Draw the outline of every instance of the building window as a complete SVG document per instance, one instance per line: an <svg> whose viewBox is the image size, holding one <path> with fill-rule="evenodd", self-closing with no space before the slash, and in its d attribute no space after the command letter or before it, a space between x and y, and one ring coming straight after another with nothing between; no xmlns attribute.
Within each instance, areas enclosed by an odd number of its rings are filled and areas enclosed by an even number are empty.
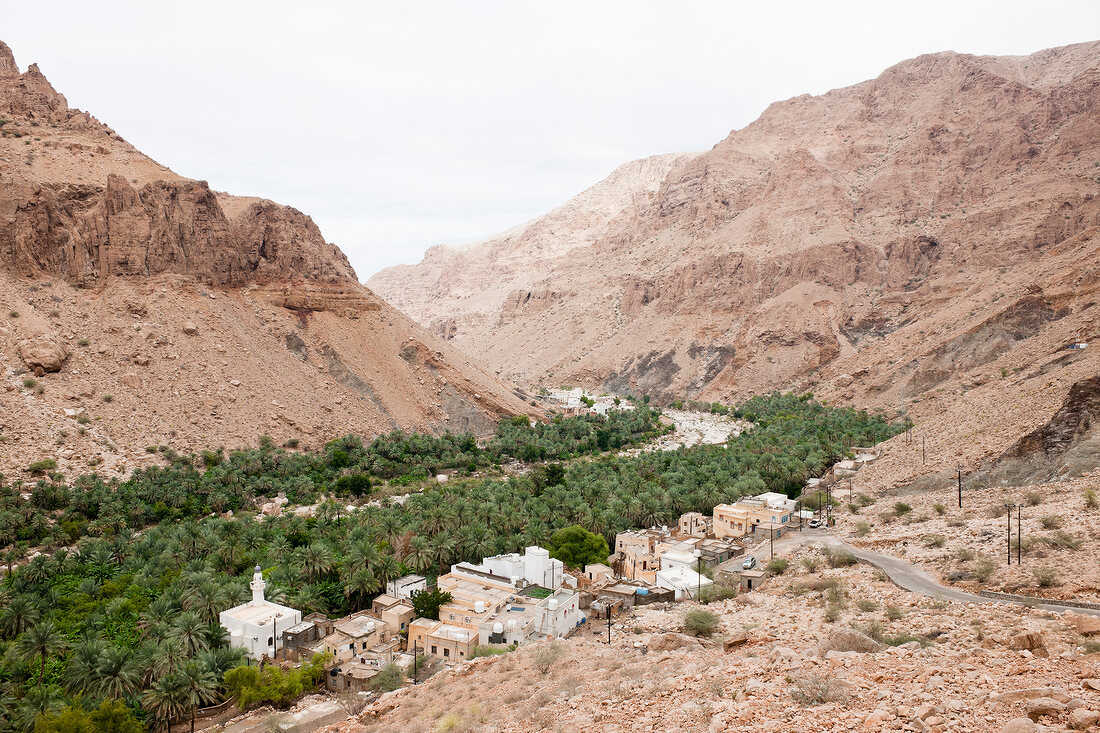
<svg viewBox="0 0 1100 733"><path fill-rule="evenodd" d="M431 649L431 653L434 655L438 654L437 653L437 647L434 645L432 645Z"/></svg>
<svg viewBox="0 0 1100 733"><path fill-rule="evenodd" d="M447 648L443 648L443 655L446 659L450 656L449 651L451 651Z"/></svg>
<svg viewBox="0 0 1100 733"><path fill-rule="evenodd" d="M267 643L268 646L273 646L273 637L269 637Z"/></svg>

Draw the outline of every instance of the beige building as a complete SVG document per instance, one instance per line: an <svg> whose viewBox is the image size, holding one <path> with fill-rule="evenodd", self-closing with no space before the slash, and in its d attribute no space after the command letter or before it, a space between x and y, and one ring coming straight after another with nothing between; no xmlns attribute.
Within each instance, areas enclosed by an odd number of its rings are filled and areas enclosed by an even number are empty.
<svg viewBox="0 0 1100 733"><path fill-rule="evenodd" d="M372 603L371 612L380 618L391 629L396 633L406 630L414 617L414 611L410 602L406 600L397 598L387 594L376 596Z"/></svg>
<svg viewBox="0 0 1100 733"><path fill-rule="evenodd" d="M668 529L649 529L620 532L616 537L614 561L620 576L629 580L655 583L656 573L660 568L660 556L664 549L676 543Z"/></svg>
<svg viewBox="0 0 1100 733"><path fill-rule="evenodd" d="M393 648L400 643L395 631L380 618L364 611L333 621L332 631L319 642L314 650L332 654L335 662L340 663L362 655L370 657L386 657L392 654Z"/></svg>
<svg viewBox="0 0 1100 733"><path fill-rule="evenodd" d="M757 524L767 524L786 525L790 520L797 503L781 494L770 492L751 497L743 498L732 504L723 504L715 506L713 512L713 531L716 538L740 537L753 532Z"/></svg>
<svg viewBox="0 0 1100 733"><path fill-rule="evenodd" d="M699 512L689 512L681 515L678 524L678 530L680 534L688 537L701 538L707 538L711 533L712 518L705 515Z"/></svg>
<svg viewBox="0 0 1100 733"><path fill-rule="evenodd" d="M426 654L451 663L460 662L469 659L478 643L478 630L431 619L417 618L409 625L408 649L418 654Z"/></svg>

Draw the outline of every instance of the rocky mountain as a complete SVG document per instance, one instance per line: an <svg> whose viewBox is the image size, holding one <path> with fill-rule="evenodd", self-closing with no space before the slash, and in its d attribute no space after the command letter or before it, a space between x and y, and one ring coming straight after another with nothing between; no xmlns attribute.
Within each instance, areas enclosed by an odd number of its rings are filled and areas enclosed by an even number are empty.
<svg viewBox="0 0 1100 733"><path fill-rule="evenodd" d="M393 429L489 431L499 417L531 409L496 378L359 285L347 259L303 212L265 200L212 191L206 182L183 178L147 157L89 114L71 108L35 65L21 74L8 47L0 42L0 353L4 387L0 392L1 472L19 471L34 460L52 459L75 471L90 464L121 469L156 458L144 448L166 444L179 451L254 443L262 433L276 440L314 444L351 431L369 435Z"/></svg>
<svg viewBox="0 0 1100 733"><path fill-rule="evenodd" d="M1096 340L1100 197L1100 41L1012 57L982 57L949 52L926 55L896 65L872 80L817 96L805 95L771 105L757 120L698 155L668 156L635 162L542 219L471 247L433 247L419 266L386 269L368 281L383 298L511 379L533 385L583 384L650 395L665 404L676 399L729 400L771 388L811 389L823 396L856 404L908 409L918 422L936 420L937 461L981 460L1008 450L1021 435L1040 426L1060 407L1073 384L1096 373L1095 348L1073 353L1063 351L1076 337ZM994 436L980 445L965 436L981 431Z"/></svg>

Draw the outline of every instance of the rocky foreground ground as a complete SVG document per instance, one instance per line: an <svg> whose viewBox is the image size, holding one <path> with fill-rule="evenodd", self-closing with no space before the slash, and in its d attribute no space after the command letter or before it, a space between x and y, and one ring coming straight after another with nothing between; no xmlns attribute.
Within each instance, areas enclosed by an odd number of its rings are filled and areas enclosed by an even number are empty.
<svg viewBox="0 0 1100 733"><path fill-rule="evenodd" d="M709 639L682 635L683 614L697 607L694 603L639 610L615 623L610 647L606 641L606 627L584 631L561 643L561 654L544 673L537 664L549 642L542 642L502 656L480 659L440 674L426 683L382 696L358 716L329 729L333 733L369 731L727 731L1032 731L1095 730L1100 711L1100 644L1079 633L1077 617L1012 606L944 602L903 591L868 564L833 568L818 545L793 549L789 570L762 590L706 606L720 616L720 629Z"/></svg>

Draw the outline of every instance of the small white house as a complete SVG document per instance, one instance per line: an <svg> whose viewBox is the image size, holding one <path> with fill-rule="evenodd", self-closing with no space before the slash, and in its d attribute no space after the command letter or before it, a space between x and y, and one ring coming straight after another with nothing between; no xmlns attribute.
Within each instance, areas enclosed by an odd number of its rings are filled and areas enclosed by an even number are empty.
<svg viewBox="0 0 1100 733"><path fill-rule="evenodd" d="M537 546L526 547L524 554L510 553L484 558L480 565L460 563L451 567L452 573L462 573L468 569L477 573L488 573L500 577L506 582L520 583L520 587L533 584L552 590L556 590L564 585L575 586L575 578L565 573L564 564L559 560L550 558L548 549Z"/></svg>
<svg viewBox="0 0 1100 733"><path fill-rule="evenodd" d="M251 658L258 660L266 656L273 659L277 653L281 633L302 622L302 613L292 608L268 601L264 597L265 584L260 567L256 566L251 584L252 598L250 602L221 612L219 621L228 632L231 647L244 649Z"/></svg>
<svg viewBox="0 0 1100 733"><path fill-rule="evenodd" d="M427 590L427 582L425 577L417 575L408 575L397 579L388 581L386 588L386 594L397 599L410 599L413 593Z"/></svg>
<svg viewBox="0 0 1100 733"><path fill-rule="evenodd" d="M709 578L683 566L677 566L673 568L658 570L656 574L656 586L668 590L673 590L677 601L696 596L699 589L708 586L713 583Z"/></svg>

